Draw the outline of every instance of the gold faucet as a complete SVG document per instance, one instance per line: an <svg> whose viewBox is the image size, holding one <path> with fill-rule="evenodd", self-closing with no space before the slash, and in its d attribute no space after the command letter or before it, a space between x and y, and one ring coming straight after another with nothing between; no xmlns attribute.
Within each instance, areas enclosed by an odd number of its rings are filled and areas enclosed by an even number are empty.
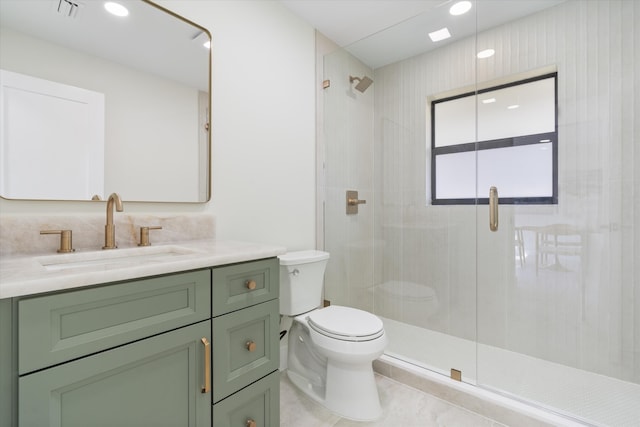
<svg viewBox="0 0 640 427"><path fill-rule="evenodd" d="M117 248L115 241L115 226L113 222L114 201L115 203L115 209L119 212L123 212L123 205L122 201L120 197L117 193L112 193L109 197L107 202L106 213L105 238L105 244L101 249L112 249Z"/></svg>

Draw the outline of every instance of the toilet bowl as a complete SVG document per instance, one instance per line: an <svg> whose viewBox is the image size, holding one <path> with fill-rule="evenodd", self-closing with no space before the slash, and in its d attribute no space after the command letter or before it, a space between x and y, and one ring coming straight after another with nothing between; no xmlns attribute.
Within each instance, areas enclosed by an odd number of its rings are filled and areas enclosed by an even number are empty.
<svg viewBox="0 0 640 427"><path fill-rule="evenodd" d="M287 375L295 386L331 411L345 418L360 421L372 421L381 417L382 411L371 363L382 354L388 343L382 322L377 316L362 310L334 305L319 309L324 270L328 257L328 253L316 251L305 251L281 256L281 293L284 297L284 305L281 299L281 314L294 316L288 339L288 364ZM317 292L316 298L309 298L309 292ZM301 300L310 300L314 303L298 304Z"/></svg>
<svg viewBox="0 0 640 427"><path fill-rule="evenodd" d="M369 421L378 419L382 414L377 388L371 363L383 353L388 341L379 318L367 312L347 307L330 306L295 317L289 334L288 375L292 382L311 397L333 412L343 417L360 421Z"/></svg>

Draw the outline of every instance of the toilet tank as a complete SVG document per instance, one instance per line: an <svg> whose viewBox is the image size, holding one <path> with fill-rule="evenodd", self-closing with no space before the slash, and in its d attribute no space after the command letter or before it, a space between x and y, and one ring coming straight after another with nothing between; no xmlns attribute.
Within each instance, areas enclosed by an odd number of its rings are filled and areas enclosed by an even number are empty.
<svg viewBox="0 0 640 427"><path fill-rule="evenodd" d="M280 314L291 316L301 314L319 307L321 302L325 268L329 258L329 253L315 250L308 250L287 253L278 257L280 262Z"/></svg>

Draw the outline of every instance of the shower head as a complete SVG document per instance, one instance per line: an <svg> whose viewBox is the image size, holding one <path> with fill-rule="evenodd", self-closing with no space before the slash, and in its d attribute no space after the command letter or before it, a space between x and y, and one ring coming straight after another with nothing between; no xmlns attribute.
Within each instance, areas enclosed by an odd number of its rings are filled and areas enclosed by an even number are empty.
<svg viewBox="0 0 640 427"><path fill-rule="evenodd" d="M349 76L349 80L351 84L355 81L357 81L358 82L354 88L363 93L364 93L369 86L373 83L372 79L366 76L365 76L361 78L357 77Z"/></svg>

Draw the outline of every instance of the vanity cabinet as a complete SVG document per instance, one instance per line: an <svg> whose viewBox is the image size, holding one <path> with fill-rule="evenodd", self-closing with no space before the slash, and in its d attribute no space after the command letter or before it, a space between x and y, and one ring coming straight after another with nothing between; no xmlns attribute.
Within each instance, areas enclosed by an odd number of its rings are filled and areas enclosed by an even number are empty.
<svg viewBox="0 0 640 427"><path fill-rule="evenodd" d="M212 330L215 339L213 349L213 418L215 426L279 426L279 264L277 258L216 268L212 272L213 296L213 309Z"/></svg>
<svg viewBox="0 0 640 427"><path fill-rule="evenodd" d="M211 270L205 269L46 295L22 298L17 301L18 391L18 418L20 427L124 425L157 426L211 426L211 394L201 392L210 374L211 360L206 358L210 350L211 328L210 312Z"/></svg>
<svg viewBox="0 0 640 427"><path fill-rule="evenodd" d="M40 427L49 426L247 426L279 426L279 267L277 258L259 260L82 288L60 292L0 300L0 390L3 395L0 399L0 426Z"/></svg>

